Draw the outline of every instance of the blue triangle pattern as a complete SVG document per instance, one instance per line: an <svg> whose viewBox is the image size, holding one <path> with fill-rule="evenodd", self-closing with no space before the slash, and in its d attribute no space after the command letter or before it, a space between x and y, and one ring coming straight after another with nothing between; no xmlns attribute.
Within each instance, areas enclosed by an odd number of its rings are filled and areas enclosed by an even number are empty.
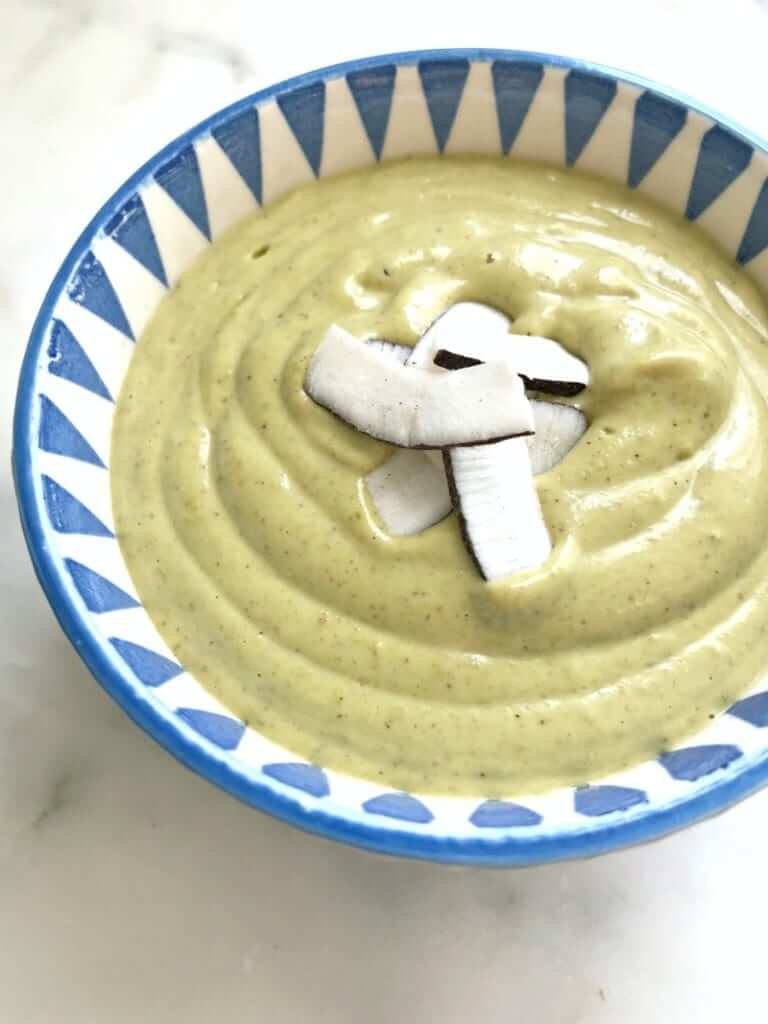
<svg viewBox="0 0 768 1024"><path fill-rule="evenodd" d="M258 109L251 107L234 116L221 125L213 129L212 134L258 202L262 202L262 165L259 118Z"/></svg>
<svg viewBox="0 0 768 1024"><path fill-rule="evenodd" d="M109 537L115 536L92 512L70 493L47 475L42 475L43 499L54 530L61 533Z"/></svg>
<svg viewBox="0 0 768 1024"><path fill-rule="evenodd" d="M115 290L101 263L90 249L82 259L67 287L67 293L70 299L101 318L133 341L134 335Z"/></svg>
<svg viewBox="0 0 768 1024"><path fill-rule="evenodd" d="M178 708L176 714L203 737L222 749L227 750L234 750L238 745L245 731L245 726L241 721L224 715L191 708Z"/></svg>
<svg viewBox="0 0 768 1024"><path fill-rule="evenodd" d="M756 727L761 728L768 726L768 692L764 692L743 699L735 703L728 709L728 713Z"/></svg>
<svg viewBox="0 0 768 1024"><path fill-rule="evenodd" d="M492 74L502 150L506 155L513 146L544 76L543 65L524 61L511 61L497 60L492 63Z"/></svg>
<svg viewBox="0 0 768 1024"><path fill-rule="evenodd" d="M319 175L323 148L325 97L325 83L320 82L299 88L276 98L279 107L315 175Z"/></svg>
<svg viewBox="0 0 768 1024"><path fill-rule="evenodd" d="M390 114L396 74L396 67L392 65L384 65L376 67L348 73L347 83L356 105L372 149L378 161L380 159L386 135Z"/></svg>
<svg viewBox="0 0 768 1024"><path fill-rule="evenodd" d="M686 208L685 215L688 219L696 219L737 179L750 163L753 151L750 145L720 126L715 125L705 133L702 139Z"/></svg>
<svg viewBox="0 0 768 1024"><path fill-rule="evenodd" d="M330 792L328 780L324 772L317 766L305 763L272 763L264 766L262 770L264 774L290 787L298 789L318 798L327 796Z"/></svg>
<svg viewBox="0 0 768 1024"><path fill-rule="evenodd" d="M129 608L140 607L139 602L107 579L86 566L72 559L66 559L65 563L75 586L89 611L100 613Z"/></svg>
<svg viewBox="0 0 768 1024"><path fill-rule="evenodd" d="M433 820L433 815L423 803L412 796L404 793L388 793L370 799L362 805L363 809L371 814L418 824L426 824Z"/></svg>
<svg viewBox="0 0 768 1024"><path fill-rule="evenodd" d="M151 223L142 199L138 194L134 194L125 202L121 208L105 225L104 232L140 263L167 288L168 284L165 270Z"/></svg>
<svg viewBox="0 0 768 1024"><path fill-rule="evenodd" d="M151 687L157 687L181 674L184 670L178 663L140 645L115 637L111 637L110 642L122 659L144 685Z"/></svg>
<svg viewBox="0 0 768 1024"><path fill-rule="evenodd" d="M41 449L50 453L64 455L103 468L107 468L91 446L69 420L46 395L40 395L41 410L38 442Z"/></svg>
<svg viewBox="0 0 768 1024"><path fill-rule="evenodd" d="M48 372L76 384L109 401L113 399L95 368L83 349L66 324L59 320L53 319L47 353L49 357Z"/></svg>
<svg viewBox="0 0 768 1024"><path fill-rule="evenodd" d="M742 756L741 748L731 745L701 745L682 749L670 752L660 756L658 760L673 778L686 781L694 781L713 772L726 767L733 761Z"/></svg>
<svg viewBox="0 0 768 1024"><path fill-rule="evenodd" d="M739 264L745 264L760 254L768 245L768 177L764 182L753 208L736 257Z"/></svg>
<svg viewBox="0 0 768 1024"><path fill-rule="evenodd" d="M422 88L427 104L438 148L442 152L448 140L463 92L470 67L467 59L423 60L418 65Z"/></svg>
<svg viewBox="0 0 768 1024"><path fill-rule="evenodd" d="M644 791L632 788L610 785L582 786L575 791L574 806L576 812L585 816L594 817L614 812L625 811L636 805L647 802L647 795Z"/></svg>
<svg viewBox="0 0 768 1024"><path fill-rule="evenodd" d="M211 238L207 204L195 148L191 145L185 148L158 170L154 176L157 183L161 186L208 240Z"/></svg>
<svg viewBox="0 0 768 1024"><path fill-rule="evenodd" d="M531 809L515 803L498 800L488 800L478 806L469 819L471 824L479 828L529 827L537 825L542 821L541 815Z"/></svg>
<svg viewBox="0 0 768 1024"><path fill-rule="evenodd" d="M589 142L617 92L617 84L614 80L579 70L571 70L567 75L565 81L565 121L566 161L569 166L575 163Z"/></svg>
<svg viewBox="0 0 768 1024"><path fill-rule="evenodd" d="M634 189L650 171L685 125L687 118L687 111L682 105L646 90L637 100L635 107L628 173L628 185Z"/></svg>

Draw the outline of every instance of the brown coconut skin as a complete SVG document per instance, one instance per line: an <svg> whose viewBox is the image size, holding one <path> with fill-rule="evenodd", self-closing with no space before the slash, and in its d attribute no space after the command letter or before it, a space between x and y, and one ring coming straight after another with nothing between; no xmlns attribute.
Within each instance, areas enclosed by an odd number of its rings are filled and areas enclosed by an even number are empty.
<svg viewBox="0 0 768 1024"><path fill-rule="evenodd" d="M543 393L567 397L573 396L583 391L586 385L580 382L544 380L533 378L520 374L520 378L524 381L526 388ZM435 354L434 364L444 369L453 371L468 368L483 363L479 360L442 349Z"/></svg>

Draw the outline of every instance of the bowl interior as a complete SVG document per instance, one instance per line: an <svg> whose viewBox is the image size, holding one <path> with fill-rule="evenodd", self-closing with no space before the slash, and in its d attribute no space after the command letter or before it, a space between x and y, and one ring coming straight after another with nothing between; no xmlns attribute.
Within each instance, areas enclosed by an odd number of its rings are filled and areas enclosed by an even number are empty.
<svg viewBox="0 0 768 1024"><path fill-rule="evenodd" d="M78 240L53 283L33 330L20 381L14 439L14 462L23 524L35 567L58 618L94 674L134 719L185 763L246 801L310 830L386 852L469 863L522 863L593 853L661 833L718 809L762 783L768 770L768 699L762 683L683 747L610 778L511 802L399 793L305 763L236 720L174 659L141 606L114 536L109 479L110 431L117 398L136 340L161 298L197 256L233 223L298 184L380 160L415 154L480 152L574 165L635 187L701 224L764 286L768 288L768 158L762 143L687 101L620 73L541 55L488 51L446 51L391 55L314 72L247 98L182 136L151 160L110 199Z"/></svg>

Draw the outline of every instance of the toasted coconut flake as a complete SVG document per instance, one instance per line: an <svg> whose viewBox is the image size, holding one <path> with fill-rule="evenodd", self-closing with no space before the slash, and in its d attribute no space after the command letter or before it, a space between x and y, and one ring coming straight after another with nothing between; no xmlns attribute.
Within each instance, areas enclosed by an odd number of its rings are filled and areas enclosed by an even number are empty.
<svg viewBox="0 0 768 1024"><path fill-rule="evenodd" d="M345 331L335 325L330 328L311 361L305 379L305 390L312 399L357 429L378 439L402 447L437 448L490 443L501 439L532 433L533 416L520 379L508 363L486 364L468 369L460 374L439 374L398 364L390 357L359 342Z"/></svg>
<svg viewBox="0 0 768 1024"><path fill-rule="evenodd" d="M367 488L378 515L387 531L394 536L408 536L417 534L440 521L452 510L452 504L441 457L434 458L436 453L425 451L404 449L397 452L366 477Z"/></svg>
<svg viewBox="0 0 768 1024"><path fill-rule="evenodd" d="M450 490L458 513L466 546L483 577L489 581L541 565L551 553L551 542L538 499L527 446L524 439L513 439L496 444L475 448L455 448L444 454Z"/></svg>

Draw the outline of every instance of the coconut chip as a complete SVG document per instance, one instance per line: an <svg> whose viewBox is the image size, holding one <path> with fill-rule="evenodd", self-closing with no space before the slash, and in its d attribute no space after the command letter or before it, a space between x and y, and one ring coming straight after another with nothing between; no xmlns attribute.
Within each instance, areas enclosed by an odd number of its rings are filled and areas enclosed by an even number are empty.
<svg viewBox="0 0 768 1024"><path fill-rule="evenodd" d="M541 509L534 481L528 449L523 439L514 439L479 448L452 449L444 455L452 498L458 514L465 543L483 578L489 581L542 564L550 554L551 542Z"/></svg>
<svg viewBox="0 0 768 1024"><path fill-rule="evenodd" d="M405 448L438 448L489 443L502 439L533 433L533 416L520 379L509 364L484 364L456 374L437 374L401 365L383 353L361 343L335 324L329 330L311 360L305 379L305 390L312 399L358 430L380 440Z"/></svg>

